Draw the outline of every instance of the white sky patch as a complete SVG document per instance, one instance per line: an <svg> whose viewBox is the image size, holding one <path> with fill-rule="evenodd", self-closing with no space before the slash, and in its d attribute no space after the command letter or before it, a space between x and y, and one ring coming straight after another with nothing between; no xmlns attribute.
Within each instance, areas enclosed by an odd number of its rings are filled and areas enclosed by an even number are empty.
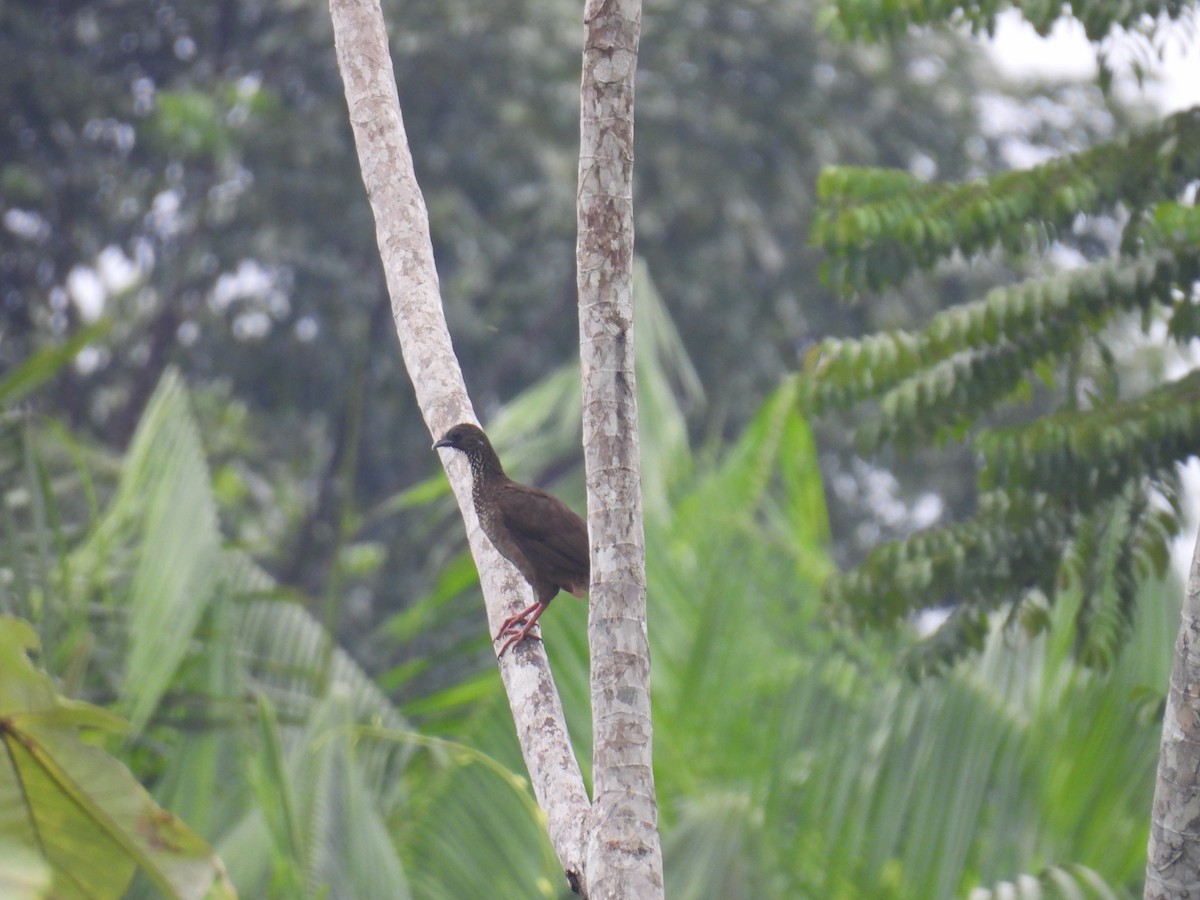
<svg viewBox="0 0 1200 900"><path fill-rule="evenodd" d="M80 374L89 375L101 368L108 360L110 355L107 350L94 344L90 344L81 349L75 358L74 363L76 369Z"/></svg>
<svg viewBox="0 0 1200 900"><path fill-rule="evenodd" d="M142 278L144 273L137 263L129 258L121 248L115 245L109 245L98 254L92 266L79 265L73 268L67 276L66 285L68 295L76 307L81 318L87 325L97 321L105 312L108 298L128 290Z"/></svg>
<svg viewBox="0 0 1200 900"><path fill-rule="evenodd" d="M97 255L96 268L99 279L105 291L110 294L125 292L136 283L142 275L136 263L128 257L122 249L114 245L109 245Z"/></svg>
<svg viewBox="0 0 1200 900"><path fill-rule="evenodd" d="M1151 100L1164 114L1200 105L1200 55L1195 38L1200 28L1200 11L1193 10L1190 18L1161 25L1152 51L1144 38L1121 32L1101 45L1117 78L1119 95L1128 101ZM995 38L985 41L1001 74L1014 79L1049 77L1089 79L1096 76L1096 50L1086 38L1082 25L1075 19L1061 19L1044 39L1016 12L1010 11L999 16ZM1145 88L1139 88L1132 72L1133 62L1140 62L1149 76Z"/></svg>
<svg viewBox="0 0 1200 900"><path fill-rule="evenodd" d="M1180 535L1173 542L1171 548L1172 567L1181 579L1186 583L1197 540L1197 525L1194 515L1190 515ZM1188 498L1187 505L1194 510L1194 499L1200 496L1200 460L1192 456L1180 470L1183 495Z"/></svg>
<svg viewBox="0 0 1200 900"><path fill-rule="evenodd" d="M1183 530L1173 543L1171 549L1172 565L1179 577L1186 583L1197 542L1196 498L1200 498L1200 460L1193 456L1179 469L1185 508L1188 512ZM1174 345L1167 367L1166 377L1173 379L1179 378L1200 364L1200 341L1192 340L1187 346ZM1155 322L1161 329L1160 333L1165 337L1166 325ZM1152 331L1151 338L1155 336Z"/></svg>
<svg viewBox="0 0 1200 900"><path fill-rule="evenodd" d="M320 330L318 321L313 315L305 315L298 320L293 328L297 339L305 343L310 342L316 338Z"/></svg>
<svg viewBox="0 0 1200 900"><path fill-rule="evenodd" d="M42 216L35 212L14 207L6 210L3 216L3 222L6 229L15 236L30 241L41 241L49 237L50 231L49 225Z"/></svg>
<svg viewBox="0 0 1200 900"><path fill-rule="evenodd" d="M266 268L255 259L242 259L235 270L221 275L216 281L208 299L209 306L216 312L230 315L233 334L240 341L253 341L262 339L270 332L275 321L281 321L291 314L291 304L287 291L290 285L290 271L285 268Z"/></svg>
<svg viewBox="0 0 1200 900"><path fill-rule="evenodd" d="M95 269L83 266L76 266L68 274L66 284L69 295L76 307L82 320L86 323L96 322L103 313L105 304L105 288Z"/></svg>
<svg viewBox="0 0 1200 900"><path fill-rule="evenodd" d="M919 496L913 504L909 515L912 526L918 530L930 527L940 519L944 510L944 504L941 497L931 492L925 492Z"/></svg>
<svg viewBox="0 0 1200 900"><path fill-rule="evenodd" d="M1047 252L1047 256L1059 271L1071 271L1085 267L1089 262L1085 256L1075 247L1056 242Z"/></svg>
<svg viewBox="0 0 1200 900"><path fill-rule="evenodd" d="M1082 26L1075 19L1060 19L1048 37L1043 38L1015 11L1009 10L999 15L994 38L985 41L1000 72L1007 77L1015 79L1049 77L1088 79L1096 74L1095 51L1084 35Z"/></svg>
<svg viewBox="0 0 1200 900"><path fill-rule="evenodd" d="M182 229L180 210L182 204L180 194L174 190L165 190L156 195L152 202L151 210L147 216L147 220L154 232L161 238L168 238L177 236Z"/></svg>
<svg viewBox="0 0 1200 900"><path fill-rule="evenodd" d="M242 259L234 272L222 274L217 280L211 293L211 305L217 311L225 311L237 300L248 298L265 296L271 292L274 286L274 279L270 271L253 259Z"/></svg>

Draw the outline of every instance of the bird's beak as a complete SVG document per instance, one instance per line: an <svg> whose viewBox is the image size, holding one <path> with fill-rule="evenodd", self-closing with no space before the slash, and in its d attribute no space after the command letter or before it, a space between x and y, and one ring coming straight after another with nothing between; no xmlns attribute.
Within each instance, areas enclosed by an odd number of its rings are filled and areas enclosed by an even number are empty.
<svg viewBox="0 0 1200 900"><path fill-rule="evenodd" d="M444 437L436 441L433 445L431 449L435 450L439 448L452 446L450 442L447 438Z"/></svg>

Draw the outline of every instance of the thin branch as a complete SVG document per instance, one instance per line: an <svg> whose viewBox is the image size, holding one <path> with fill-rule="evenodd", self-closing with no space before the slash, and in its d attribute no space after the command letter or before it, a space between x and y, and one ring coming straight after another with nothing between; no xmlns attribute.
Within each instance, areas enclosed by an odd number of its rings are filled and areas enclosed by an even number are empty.
<svg viewBox="0 0 1200 900"><path fill-rule="evenodd" d="M335 43L363 178L376 223L376 232L404 361L413 382L417 401L432 435L439 435L457 422L476 421L445 322L429 233L427 211L416 181L401 114L384 21L378 0L330 0ZM583 780L570 743L561 703L543 651L539 646L521 654L506 654L499 668L509 698L521 747L538 802L547 814L551 842L572 884L582 882L584 833L589 807ZM524 580L502 559L481 532L473 509L469 468L460 454L445 454L443 461L466 523L470 545L480 575L490 626L494 630L527 589Z"/></svg>

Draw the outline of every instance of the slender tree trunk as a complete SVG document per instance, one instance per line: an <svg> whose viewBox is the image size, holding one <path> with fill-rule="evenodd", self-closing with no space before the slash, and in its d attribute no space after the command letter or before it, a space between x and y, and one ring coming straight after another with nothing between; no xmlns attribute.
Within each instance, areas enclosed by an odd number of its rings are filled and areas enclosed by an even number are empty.
<svg viewBox="0 0 1200 900"><path fill-rule="evenodd" d="M582 102L578 248L583 412L592 553L591 641L595 801L589 804L567 734L559 697L541 647L503 657L500 667L535 794L547 814L550 837L572 887L583 896L651 899L664 896L652 770L645 581L633 354L632 253L632 109L640 11L637 0L602 1L587 4ZM444 320L428 231L428 216L413 174L379 0L330 0L336 47L364 182L372 207L401 349L424 418L435 437L457 422L475 420ZM464 458L450 453L443 459L467 526L493 631L526 587L514 568L504 563L479 528L471 499L470 473Z"/></svg>
<svg viewBox="0 0 1200 900"><path fill-rule="evenodd" d="M1166 704L1153 805L1144 896L1148 900L1179 900L1200 897L1200 539L1198 535L1185 595Z"/></svg>
<svg viewBox="0 0 1200 900"><path fill-rule="evenodd" d="M594 743L594 797L585 868L591 897L649 899L663 896L663 875L652 767L652 739L646 611L645 562L634 362L632 274L633 248L632 174L634 86L641 16L640 0L591 0L586 4L581 109L577 255L583 397L583 423L592 565L589 630Z"/></svg>
<svg viewBox="0 0 1200 900"><path fill-rule="evenodd" d="M378 0L330 0L335 43L363 178L375 218L377 237L404 361L412 379L418 404L433 436L439 436L457 422L476 421L446 327L428 229L428 215L415 178L400 110L383 17ZM547 815L550 838L570 882L582 891L587 889L583 874L585 834L589 805L580 770L569 741L560 700L543 651L538 647L504 656L499 667L510 702L521 747L537 799ZM465 459L456 453L442 456L466 524L493 632L527 587L514 568L503 561L479 528L471 498L471 476Z"/></svg>

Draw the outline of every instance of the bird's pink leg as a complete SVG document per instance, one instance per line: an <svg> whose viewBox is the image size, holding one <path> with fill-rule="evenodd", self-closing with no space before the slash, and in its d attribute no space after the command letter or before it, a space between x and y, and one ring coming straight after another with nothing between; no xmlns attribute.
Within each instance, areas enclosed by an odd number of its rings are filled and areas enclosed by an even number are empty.
<svg viewBox="0 0 1200 900"><path fill-rule="evenodd" d="M540 615L540 610L545 608L541 602L536 602L517 613L511 615L503 621L494 638L496 640L507 634L512 634L519 630L516 626L524 624L527 618L532 614L537 613L534 616L534 622Z"/></svg>
<svg viewBox="0 0 1200 900"><path fill-rule="evenodd" d="M501 625L494 639L498 640L506 635L510 635L497 654L497 658L502 657L508 648L530 637L534 639L540 639L535 635L530 635L531 630L548 606L539 602L535 603L518 613L508 617Z"/></svg>

